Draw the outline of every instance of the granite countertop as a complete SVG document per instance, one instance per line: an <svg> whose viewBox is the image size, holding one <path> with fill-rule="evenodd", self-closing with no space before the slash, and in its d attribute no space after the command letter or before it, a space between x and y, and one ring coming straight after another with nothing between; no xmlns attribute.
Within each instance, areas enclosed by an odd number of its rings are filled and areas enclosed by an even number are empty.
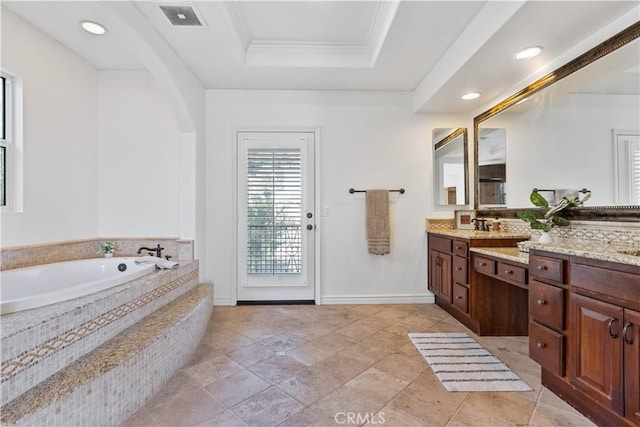
<svg viewBox="0 0 640 427"><path fill-rule="evenodd" d="M594 259L625 264L636 266L640 266L640 247L626 246L595 242L559 242L548 244L542 244L537 242L529 241L524 243L525 248L531 249Z"/></svg>
<svg viewBox="0 0 640 427"><path fill-rule="evenodd" d="M527 240L532 236L528 234L509 232L499 232L491 231L489 232L485 231L469 230L453 229L449 230L435 229L427 229L427 233L437 234L451 237L455 237L467 239L520 239Z"/></svg>
<svg viewBox="0 0 640 427"><path fill-rule="evenodd" d="M528 253L521 252L518 248L514 247L473 247L469 249L470 251L485 255L501 258L506 260L528 265L529 255Z"/></svg>

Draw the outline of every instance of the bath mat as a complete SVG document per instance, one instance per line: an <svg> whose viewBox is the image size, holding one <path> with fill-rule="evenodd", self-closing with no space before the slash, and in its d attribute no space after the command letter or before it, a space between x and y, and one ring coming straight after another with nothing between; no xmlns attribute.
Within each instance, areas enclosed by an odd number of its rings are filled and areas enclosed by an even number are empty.
<svg viewBox="0 0 640 427"><path fill-rule="evenodd" d="M450 392L461 391L531 391L531 388L499 360L490 353L466 333L410 333L409 336L413 343L423 356L445 388Z"/></svg>

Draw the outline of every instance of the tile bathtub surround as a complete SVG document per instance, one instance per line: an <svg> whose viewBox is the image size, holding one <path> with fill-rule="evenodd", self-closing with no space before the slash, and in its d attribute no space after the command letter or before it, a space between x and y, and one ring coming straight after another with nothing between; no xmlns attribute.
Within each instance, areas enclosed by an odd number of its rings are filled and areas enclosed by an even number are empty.
<svg viewBox="0 0 640 427"><path fill-rule="evenodd" d="M128 238L106 237L22 246L0 248L0 270L6 270L44 264L99 257L103 255L100 249L100 242L111 241L116 243L115 256L141 256L135 252L142 246L154 248L158 243L164 248L163 255L170 255L174 261L184 261L193 260L193 241L166 237L158 238Z"/></svg>
<svg viewBox="0 0 640 427"><path fill-rule="evenodd" d="M214 307L207 333L190 362L177 373L169 383L122 426L187 426L316 426L349 425L345 418L349 413L369 418L357 424L395 426L492 426L516 425L543 426L557 425L586 427L594 425L567 404L540 384L540 366L528 357L527 337L477 337L435 304L405 304L398 305L250 306ZM446 391L407 336L407 332L466 332L526 381L534 390L529 392L450 393Z"/></svg>
<svg viewBox="0 0 640 427"><path fill-rule="evenodd" d="M198 261L182 265L174 270L157 271L122 285L93 294L48 306L2 316L1 344L2 360L0 372L0 384L3 405L12 400L82 356L194 287L198 284Z"/></svg>
<svg viewBox="0 0 640 427"><path fill-rule="evenodd" d="M212 285L200 285L125 331L7 405L2 408L1 424L32 425L117 425L133 413L166 383L171 377L193 354L205 332L212 308Z"/></svg>

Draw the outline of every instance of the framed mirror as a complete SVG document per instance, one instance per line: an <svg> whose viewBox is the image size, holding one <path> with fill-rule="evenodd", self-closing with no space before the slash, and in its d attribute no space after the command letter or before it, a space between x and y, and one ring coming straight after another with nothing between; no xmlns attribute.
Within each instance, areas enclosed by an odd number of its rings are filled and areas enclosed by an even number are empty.
<svg viewBox="0 0 640 427"><path fill-rule="evenodd" d="M551 192L587 189L592 192L587 208L572 209L571 216L575 218L637 220L640 210L640 22L628 28L474 118L474 166L475 170L474 205L481 215L494 215L498 208L502 217L513 217L518 209L531 208L529 195L534 187ZM499 171L488 172L489 154L498 144L489 136L499 131L504 135L504 176L497 176ZM502 199L493 193L501 192L500 184L504 182Z"/></svg>
<svg viewBox="0 0 640 427"><path fill-rule="evenodd" d="M436 205L468 205L468 144L466 128L437 128L433 130L434 152L433 178L434 186L434 199Z"/></svg>

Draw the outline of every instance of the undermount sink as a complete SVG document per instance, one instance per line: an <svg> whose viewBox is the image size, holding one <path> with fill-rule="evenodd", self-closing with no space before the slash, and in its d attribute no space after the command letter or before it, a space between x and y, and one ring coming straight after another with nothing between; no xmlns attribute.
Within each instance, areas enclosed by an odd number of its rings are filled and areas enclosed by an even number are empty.
<svg viewBox="0 0 640 427"><path fill-rule="evenodd" d="M628 250L618 250L617 252L620 254L635 256L640 256L640 249L630 249Z"/></svg>

